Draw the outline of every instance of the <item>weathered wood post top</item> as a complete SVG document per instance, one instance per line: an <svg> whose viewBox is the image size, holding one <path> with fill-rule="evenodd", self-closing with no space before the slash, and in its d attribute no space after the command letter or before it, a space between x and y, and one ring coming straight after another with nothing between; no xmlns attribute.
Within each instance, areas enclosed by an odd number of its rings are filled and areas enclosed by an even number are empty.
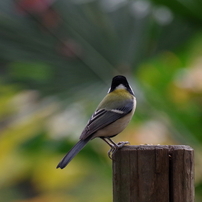
<svg viewBox="0 0 202 202"><path fill-rule="evenodd" d="M113 202L194 202L194 151L190 146L180 145L172 145L168 146L158 145L140 145L138 146L125 146L113 154Z"/></svg>

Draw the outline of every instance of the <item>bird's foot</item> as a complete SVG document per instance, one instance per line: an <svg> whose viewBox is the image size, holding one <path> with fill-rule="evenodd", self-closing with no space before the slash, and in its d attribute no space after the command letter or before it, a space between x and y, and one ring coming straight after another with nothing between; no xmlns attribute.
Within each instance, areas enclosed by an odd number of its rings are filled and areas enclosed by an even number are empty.
<svg viewBox="0 0 202 202"><path fill-rule="evenodd" d="M131 144L127 141L124 142L123 140L122 142L118 142L118 143L113 145L112 147L111 145L111 148L108 152L108 157L111 159L113 159L113 155L116 151L124 146L124 145L129 144Z"/></svg>
<svg viewBox="0 0 202 202"><path fill-rule="evenodd" d="M124 145L129 144L131 143L127 141L122 141L117 143L118 149L122 148Z"/></svg>
<svg viewBox="0 0 202 202"><path fill-rule="evenodd" d="M108 157L112 160L113 153L117 150L116 149L115 147L111 147L111 148L108 152Z"/></svg>

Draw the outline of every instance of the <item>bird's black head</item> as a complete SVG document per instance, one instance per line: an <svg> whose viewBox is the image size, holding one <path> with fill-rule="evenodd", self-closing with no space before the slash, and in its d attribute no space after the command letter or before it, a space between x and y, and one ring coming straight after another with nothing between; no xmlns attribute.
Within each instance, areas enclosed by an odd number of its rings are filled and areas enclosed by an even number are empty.
<svg viewBox="0 0 202 202"><path fill-rule="evenodd" d="M113 91L118 88L124 88L130 93L133 95L134 95L133 91L128 82L126 78L127 77L125 77L121 75L116 75L118 76L113 77L111 85L111 88L109 89L109 93Z"/></svg>

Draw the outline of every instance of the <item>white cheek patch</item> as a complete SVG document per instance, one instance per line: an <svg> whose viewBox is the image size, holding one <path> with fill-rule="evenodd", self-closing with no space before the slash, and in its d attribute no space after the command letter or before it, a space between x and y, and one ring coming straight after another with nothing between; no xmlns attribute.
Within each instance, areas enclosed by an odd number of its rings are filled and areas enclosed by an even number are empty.
<svg viewBox="0 0 202 202"><path fill-rule="evenodd" d="M121 84L117 86L116 89L126 89L126 87L122 84Z"/></svg>

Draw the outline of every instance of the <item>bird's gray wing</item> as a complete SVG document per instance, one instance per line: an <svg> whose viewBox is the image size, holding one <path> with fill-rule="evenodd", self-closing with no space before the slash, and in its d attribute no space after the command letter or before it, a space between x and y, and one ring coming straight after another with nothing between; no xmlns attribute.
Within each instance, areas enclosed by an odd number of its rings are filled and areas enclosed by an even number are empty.
<svg viewBox="0 0 202 202"><path fill-rule="evenodd" d="M133 108L133 102L131 99L131 101L127 103L124 107L118 107L114 109L100 109L96 111L95 112L92 116L87 125L84 129L80 137L80 139L85 139L97 131L105 127L110 124L123 117L127 114L131 112Z"/></svg>

